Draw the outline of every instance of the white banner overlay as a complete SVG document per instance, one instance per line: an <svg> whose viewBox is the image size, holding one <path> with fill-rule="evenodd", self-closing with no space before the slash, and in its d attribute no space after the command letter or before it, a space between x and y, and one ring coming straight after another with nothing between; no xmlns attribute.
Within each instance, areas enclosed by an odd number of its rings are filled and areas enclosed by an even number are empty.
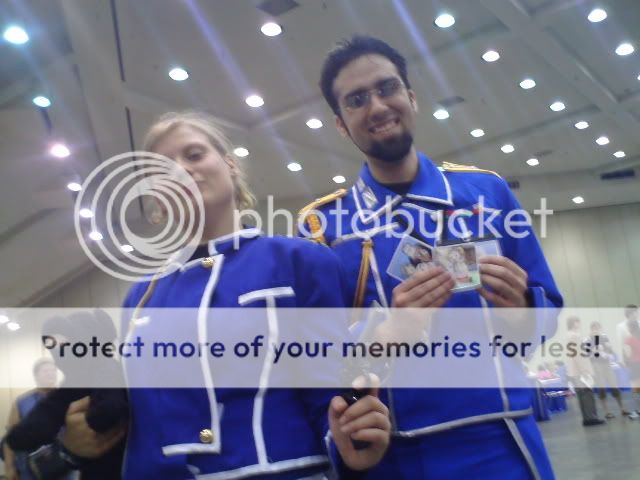
<svg viewBox="0 0 640 480"><path fill-rule="evenodd" d="M64 377L60 386L70 388L126 387L131 388L203 388L209 381L217 388L256 388L267 378L269 388L346 388L361 374L376 373L384 387L417 388L516 388L537 386L535 375L539 367L563 363L569 375L592 376L594 387L610 387L596 373L603 364L620 373L624 370L624 339L618 338L619 325L627 322L624 309L452 309L429 310L399 309L394 310L354 309L233 308L202 311L195 309L144 309L133 319L134 310L121 309L6 309L3 314L21 328L12 330L0 324L0 388L32 388L31 366L41 357L52 357ZM569 317L580 318L577 330L567 331ZM601 335L590 338L590 328L598 322Z"/></svg>

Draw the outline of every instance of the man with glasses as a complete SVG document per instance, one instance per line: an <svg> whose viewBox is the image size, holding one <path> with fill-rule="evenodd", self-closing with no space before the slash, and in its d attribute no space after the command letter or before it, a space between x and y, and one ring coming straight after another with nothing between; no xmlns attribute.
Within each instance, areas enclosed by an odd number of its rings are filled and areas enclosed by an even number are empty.
<svg viewBox="0 0 640 480"><path fill-rule="evenodd" d="M498 212L498 218L520 206L504 181L497 174L473 167L448 164L438 167L414 147L418 102L409 82L405 59L387 43L374 38L357 36L336 46L324 62L320 85L325 98L334 113L337 129L344 138L350 139L366 158L360 176L351 189L338 191L308 205L301 211L300 228L305 237L330 245L341 258L348 277L348 293L356 308L369 306L426 308L453 307L513 307L559 307L563 303L530 225L515 226L511 236L498 224L500 255L488 255L479 260L482 286L478 290L452 294L456 279L440 266L424 269L401 281L386 273L396 250L402 246L401 237L388 234L400 230L432 249L438 244L475 239L482 230L478 216L484 210ZM529 389L509 389L500 386L493 388L388 389L386 398L393 421L392 444L383 462L366 474L366 479L469 478L553 478L552 469L531 411L531 395ZM555 316L550 322L540 321L518 326L533 339L556 330Z"/></svg>

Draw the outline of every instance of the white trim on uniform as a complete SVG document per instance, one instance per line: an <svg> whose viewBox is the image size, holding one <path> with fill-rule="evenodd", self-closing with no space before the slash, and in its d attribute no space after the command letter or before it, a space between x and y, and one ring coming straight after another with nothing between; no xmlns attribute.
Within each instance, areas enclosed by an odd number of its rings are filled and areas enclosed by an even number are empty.
<svg viewBox="0 0 640 480"><path fill-rule="evenodd" d="M375 218L381 215L385 210L392 209L402 198L401 196L397 195L390 201L383 204L379 209L374 212L369 216L365 216L364 212L362 208L358 197L358 193L354 186L352 186L352 192L356 205L358 212L360 218L363 223L368 223Z"/></svg>
<svg viewBox="0 0 640 480"><path fill-rule="evenodd" d="M390 223L385 225L367 230L360 231L342 236L335 239L331 242L330 247L333 247L342 243L348 241L356 239L369 239L373 236L379 233L387 230L391 230L398 226L398 223Z"/></svg>
<svg viewBox="0 0 640 480"><path fill-rule="evenodd" d="M252 291L243 294L238 297L238 301L239 305L243 306L254 301L261 300L265 300L268 298L278 298L295 296L295 292L291 286L286 286L282 287L277 287Z"/></svg>
<svg viewBox="0 0 640 480"><path fill-rule="evenodd" d="M177 444L165 446L162 449L163 454L167 456L173 455L192 454L203 454L220 453L221 447L221 436L217 402L209 362L207 356L201 356L200 361L204 381L210 407L211 423L211 428L214 438L211 444L194 443L188 444ZM203 345L207 340L207 320L211 298L219 280L220 273L224 259L224 255L219 254L214 257L214 264L208 281L205 288L198 310L198 341Z"/></svg>
<svg viewBox="0 0 640 480"><path fill-rule="evenodd" d="M527 408L529 409L498 412L472 416L453 420L429 426L411 430L396 431L392 432L392 436L397 437L410 438L453 429L464 426L509 418L514 418L525 417L532 414L532 408Z"/></svg>
<svg viewBox="0 0 640 480"><path fill-rule="evenodd" d="M263 474L280 473L301 468L307 468L324 464L329 464L329 458L325 455L316 455L302 458L286 460L270 463L266 465L256 465L246 466L233 470L201 475L194 477L199 480L240 480L254 475Z"/></svg>
<svg viewBox="0 0 640 480"><path fill-rule="evenodd" d="M387 309L389 306L384 289L381 278L376 257L374 249L372 247L370 254L370 265L374 278L378 295L380 300L380 304Z"/></svg>

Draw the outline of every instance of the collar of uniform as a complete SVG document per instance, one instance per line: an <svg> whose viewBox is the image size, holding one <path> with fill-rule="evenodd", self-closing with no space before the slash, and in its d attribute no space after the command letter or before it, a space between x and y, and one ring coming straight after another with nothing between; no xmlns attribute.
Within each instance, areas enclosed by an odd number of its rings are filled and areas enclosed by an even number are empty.
<svg viewBox="0 0 640 480"><path fill-rule="evenodd" d="M440 204L449 206L453 206L453 201L450 186L442 170L438 167L422 153L418 151L419 167L417 176L406 195L407 199Z"/></svg>
<svg viewBox="0 0 640 480"><path fill-rule="evenodd" d="M253 228L247 228L209 241L208 244L209 254L212 256L225 253L229 251L239 249L246 241L262 235L262 233L259 229Z"/></svg>
<svg viewBox="0 0 640 480"><path fill-rule="evenodd" d="M378 182L371 173L366 162L361 171L360 177L352 187L352 191L359 216L362 222L366 224L386 212L390 211L401 201L402 197Z"/></svg>
<svg viewBox="0 0 640 480"><path fill-rule="evenodd" d="M360 177L352 189L353 194L360 218L365 224L395 207L403 198L379 183L372 175L367 164L362 167ZM405 197L410 200L453 206L451 190L448 181L441 170L423 154L418 152L419 167L418 174ZM371 194L377 203L371 208L367 208L367 194L371 199Z"/></svg>

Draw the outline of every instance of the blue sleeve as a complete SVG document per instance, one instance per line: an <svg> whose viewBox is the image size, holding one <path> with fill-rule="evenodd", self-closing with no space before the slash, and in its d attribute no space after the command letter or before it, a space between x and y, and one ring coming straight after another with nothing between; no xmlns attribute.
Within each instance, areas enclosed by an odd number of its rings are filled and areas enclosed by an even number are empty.
<svg viewBox="0 0 640 480"><path fill-rule="evenodd" d="M536 309L536 325L533 339L538 342L544 335L548 338L554 335L557 328L557 315L563 304L563 299L554 279L538 241L531 225L515 226L511 229L521 238L512 238L503 228L503 254L512 260L528 273L528 294L529 306ZM505 198L502 205L506 205L502 213L506 217L510 211L523 209L505 181L501 180L503 186ZM526 220L522 214L512 216L513 220L522 221Z"/></svg>
<svg viewBox="0 0 640 480"><path fill-rule="evenodd" d="M313 333L331 341L338 342L343 341L349 337L347 312L344 308L346 287L344 273L338 258L328 247L316 244L309 243L305 251L305 260L298 269L297 278L300 284L297 290L303 292L299 304L299 308L336 308L335 314L344 317L342 321L334 319L327 323L328 330ZM328 410L331 399L342 392L332 389L304 389L302 393L304 402L317 435L319 439L323 439L332 464L340 478L355 478L342 460L329 433ZM340 375L340 364L331 369L333 375Z"/></svg>

